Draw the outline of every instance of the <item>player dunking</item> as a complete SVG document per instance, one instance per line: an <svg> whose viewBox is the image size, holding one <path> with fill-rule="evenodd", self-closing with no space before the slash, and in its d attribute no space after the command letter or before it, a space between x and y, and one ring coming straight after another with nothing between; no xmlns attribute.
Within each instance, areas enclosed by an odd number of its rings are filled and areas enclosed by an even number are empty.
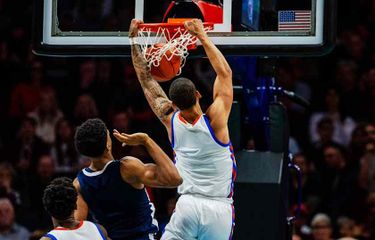
<svg viewBox="0 0 375 240"><path fill-rule="evenodd" d="M90 166L82 170L78 175L74 183L78 193L77 210L74 217L79 220L84 220L87 218L89 211L96 220L105 227L110 238L114 240L146 240L153 239L152 235L158 231L157 225L153 218L153 207L148 198L145 191L144 186L159 187L177 187L182 181L172 161L148 135L143 133L138 133L130 135L114 131L114 136L123 143L129 145L143 145L155 162L155 164L144 164L139 160L133 157L125 157L121 160L114 160L112 154L112 144L110 136L106 126L100 119L89 119L76 129L75 144L77 149L81 154L90 158L91 162Z"/></svg>
<svg viewBox="0 0 375 240"><path fill-rule="evenodd" d="M140 47L135 39L131 39L132 45L131 50L133 63L140 83L147 99L154 112L165 126L169 134L175 156L176 166L184 182L178 187L178 191L181 196L177 203L175 211L161 239L175 239L188 240L193 239L218 240L231 238L234 221L234 214L232 205L233 183L236 173L236 168L233 150L230 142L227 124L233 100L232 75L230 67L222 54L208 37L203 28L201 20L194 19L186 22L185 26L191 34L199 39L217 76L213 87L213 102L204 115L199 103L200 95L192 81L183 77L172 81L169 92L170 101L159 85L152 77L148 65L142 54ZM138 27L142 21L133 19L129 31L129 38L137 37Z"/></svg>

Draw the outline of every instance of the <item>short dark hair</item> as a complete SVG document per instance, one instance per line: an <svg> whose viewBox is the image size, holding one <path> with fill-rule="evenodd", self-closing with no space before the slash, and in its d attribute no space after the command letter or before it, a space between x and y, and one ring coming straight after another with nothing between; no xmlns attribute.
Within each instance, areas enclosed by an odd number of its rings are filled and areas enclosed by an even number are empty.
<svg viewBox="0 0 375 240"><path fill-rule="evenodd" d="M73 212L77 207L76 203L78 194L74 186L71 179L64 177L54 179L49 185L48 185L44 191L43 198L43 203L46 210L51 216L59 220L64 220L70 217Z"/></svg>
<svg viewBox="0 0 375 240"><path fill-rule="evenodd" d="M105 124L102 120L96 118L87 120L77 128L75 135L75 146L78 152L83 155L88 157L92 157L94 158L102 156L106 148L107 140L107 128Z"/></svg>
<svg viewBox="0 0 375 240"><path fill-rule="evenodd" d="M175 80L174 80L171 85L169 91L169 96L173 103L181 110L189 109L190 108L196 104L196 88L193 82L190 80L186 78L179 78Z"/></svg>

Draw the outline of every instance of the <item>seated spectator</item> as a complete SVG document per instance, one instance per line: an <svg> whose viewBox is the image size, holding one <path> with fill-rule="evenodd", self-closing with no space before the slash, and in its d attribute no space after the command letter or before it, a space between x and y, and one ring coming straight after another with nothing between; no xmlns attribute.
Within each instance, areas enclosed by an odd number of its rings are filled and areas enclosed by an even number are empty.
<svg viewBox="0 0 375 240"><path fill-rule="evenodd" d="M322 170L321 177L321 188L322 203L321 201L322 210L330 215L334 219L343 214L351 216L358 210L353 208L358 193L357 184L357 169L353 169L352 167L348 166L346 156L343 149L335 145L328 145L323 148L325 170Z"/></svg>
<svg viewBox="0 0 375 240"><path fill-rule="evenodd" d="M79 125L88 119L98 117L99 115L95 100L89 95L88 94L84 94L80 96L79 96L77 100L76 105L74 109L74 122L77 127Z"/></svg>
<svg viewBox="0 0 375 240"><path fill-rule="evenodd" d="M122 111L115 113L112 119L112 127L120 132L129 133L130 128L129 125L130 120L127 112L123 111ZM130 149L127 147L122 147L122 144L118 141L112 141L112 152L115 159L120 159L129 154Z"/></svg>
<svg viewBox="0 0 375 240"><path fill-rule="evenodd" d="M357 107L360 109L363 120L374 122L375 120L375 108L371 107L369 107L369 104L375 102L375 65L373 65L364 73L360 83L361 92L360 95L362 104L361 104Z"/></svg>
<svg viewBox="0 0 375 240"><path fill-rule="evenodd" d="M49 152L49 148L36 134L36 123L34 119L28 117L23 120L17 138L16 142L10 145L6 150L6 159L10 159L17 167L17 170L23 172L27 172L31 170L36 164L38 159L41 155Z"/></svg>
<svg viewBox="0 0 375 240"><path fill-rule="evenodd" d="M55 161L55 165L57 173L71 173L76 170L78 170L78 155L74 145L74 130L72 126L68 120L64 119L60 119L56 124L55 131L56 140L51 150L52 157Z"/></svg>
<svg viewBox="0 0 375 240"><path fill-rule="evenodd" d="M0 164L0 191L1 195L6 196L11 200L14 205L18 206L21 204L20 193L13 189L13 180L15 173L15 171L9 162L3 162L1 163Z"/></svg>
<svg viewBox="0 0 375 240"><path fill-rule="evenodd" d="M370 192L375 192L375 141L369 141L365 146L364 154L363 155L360 161L360 165L359 182L360 187Z"/></svg>
<svg viewBox="0 0 375 240"><path fill-rule="evenodd" d="M351 138L351 141L349 147L350 152L351 156L354 160L359 161L362 157L364 153L365 149L365 146L369 140L369 136L366 130L367 124L365 123L359 123L353 131Z"/></svg>
<svg viewBox="0 0 375 240"><path fill-rule="evenodd" d="M318 131L318 124L320 120L327 117L331 119L334 127L333 136L332 140L342 145L348 145L352 131L353 131L356 125L355 121L349 116L345 116L340 112L339 105L340 101L340 97L335 89L331 88L326 92L325 97L325 111L321 112L317 112L313 113L310 119L310 127L309 125L310 132L311 142L316 142L321 140Z"/></svg>
<svg viewBox="0 0 375 240"><path fill-rule="evenodd" d="M42 139L46 143L52 145L55 140L55 126L58 120L63 117L63 113L58 109L57 102L54 91L45 91L41 93L40 104L36 110L28 114L28 116L34 119L37 123L36 128L36 135Z"/></svg>
<svg viewBox="0 0 375 240"><path fill-rule="evenodd" d="M30 215L30 219L33 221L29 223L29 229L36 230L44 230L48 229L52 225L51 220L45 210L43 206L42 200L43 192L46 186L56 177L56 173L54 163L55 162L51 155L42 155L38 160L36 169L36 173L33 177L31 181L30 196L31 204Z"/></svg>
<svg viewBox="0 0 375 240"><path fill-rule="evenodd" d="M317 131L319 138L317 141L313 142L311 149L309 149L309 158L313 160L313 164L314 163L317 170L320 171L324 168L323 157L323 146L331 144L339 146L339 144L338 143L334 141L333 137L334 129L333 121L329 117L325 117L321 119L320 119L317 125Z"/></svg>
<svg viewBox="0 0 375 240"><path fill-rule="evenodd" d="M313 218L311 222L312 234L312 239L315 240L332 240L332 231L331 220L328 215L321 213L317 213Z"/></svg>
<svg viewBox="0 0 375 240"><path fill-rule="evenodd" d="M24 227L16 223L15 218L15 213L14 208L11 202L8 198L1 197L0 200L0 239L3 240L28 240L30 235L28 230Z"/></svg>
<svg viewBox="0 0 375 240"><path fill-rule="evenodd" d="M320 202L320 186L321 182L319 180L319 176L313 171L313 167L311 163L307 160L304 154L300 153L293 156L293 162L300 168L302 176L301 182L302 186L302 191L303 193L302 200L310 212L314 213L317 209ZM290 195L291 205L297 204L297 196L298 178L294 177L292 181L293 186L289 190Z"/></svg>
<svg viewBox="0 0 375 240"><path fill-rule="evenodd" d="M26 82L22 82L16 85L12 91L11 95L10 104L10 116L14 118L21 119L31 112L36 109L40 102L40 93L50 88L44 85L43 80L43 65L40 61L35 61L31 63L31 77L30 81Z"/></svg>
<svg viewBox="0 0 375 240"><path fill-rule="evenodd" d="M354 239L355 235L354 231L355 225L355 221L347 217L340 217L339 219L338 217L337 224L340 238L347 239Z"/></svg>
<svg viewBox="0 0 375 240"><path fill-rule="evenodd" d="M375 125L374 123L370 123L366 125L365 130L368 135L370 139L375 141Z"/></svg>

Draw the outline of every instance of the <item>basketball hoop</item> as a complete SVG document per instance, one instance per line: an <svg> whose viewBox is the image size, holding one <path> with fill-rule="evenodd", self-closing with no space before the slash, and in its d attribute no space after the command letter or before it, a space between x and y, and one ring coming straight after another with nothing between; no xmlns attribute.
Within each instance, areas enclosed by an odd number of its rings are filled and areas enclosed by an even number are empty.
<svg viewBox="0 0 375 240"><path fill-rule="evenodd" d="M179 75L189 53L189 50L196 49L196 43L198 39L190 34L187 29L186 30L182 21L186 21L190 19L180 19L178 20L174 19L165 23L152 23L140 24L138 34L138 39L143 55L148 63L149 67L153 66L158 67L162 59L165 58L170 62L172 58L181 57L181 62L178 74ZM213 29L213 23L203 23L204 30L208 31Z"/></svg>

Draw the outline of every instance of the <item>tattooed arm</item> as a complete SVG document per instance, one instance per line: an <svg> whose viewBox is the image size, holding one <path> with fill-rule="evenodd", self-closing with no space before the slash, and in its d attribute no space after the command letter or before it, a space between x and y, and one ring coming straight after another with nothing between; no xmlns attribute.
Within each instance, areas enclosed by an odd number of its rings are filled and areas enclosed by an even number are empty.
<svg viewBox="0 0 375 240"><path fill-rule="evenodd" d="M153 111L163 124L168 127L170 118L173 112L172 103L167 96L157 81L153 79L150 72L150 68L142 54L141 49L139 45L135 43L131 45L131 51L133 64L139 81L141 85L144 92L146 98L149 104ZM133 38L137 36L138 27L143 21L133 19L130 26L129 33L129 38Z"/></svg>

